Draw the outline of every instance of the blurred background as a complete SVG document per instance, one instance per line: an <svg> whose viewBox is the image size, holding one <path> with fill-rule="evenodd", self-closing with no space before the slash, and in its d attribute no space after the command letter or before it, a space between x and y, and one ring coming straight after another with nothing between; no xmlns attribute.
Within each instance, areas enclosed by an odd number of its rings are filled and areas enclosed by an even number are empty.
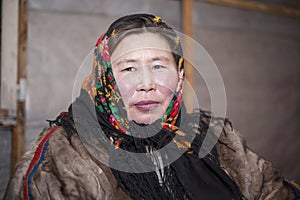
<svg viewBox="0 0 300 200"><path fill-rule="evenodd" d="M23 151L29 148L30 144L44 127L48 126L47 119L55 119L60 112L66 111L72 100L72 92L76 74L83 61L93 48L97 39L115 19L127 14L146 12L160 16L175 29L180 32L188 30L188 34L204 47L218 67L224 82L227 98L227 117L232 121L234 128L240 131L250 148L264 158L271 161L287 179L300 182L300 163L299 159L300 149L300 72L300 2L296 0L262 0L258 1L226 0L193 0L191 9L186 14L182 9L183 1L177 0L27 0L2 0L1 43L1 82L0 145L0 198L2 198L10 174ZM210 110L210 98L207 88L200 75L196 75L194 82L201 109ZM185 13L189 18L182 18ZM183 23L189 26L183 28Z"/></svg>

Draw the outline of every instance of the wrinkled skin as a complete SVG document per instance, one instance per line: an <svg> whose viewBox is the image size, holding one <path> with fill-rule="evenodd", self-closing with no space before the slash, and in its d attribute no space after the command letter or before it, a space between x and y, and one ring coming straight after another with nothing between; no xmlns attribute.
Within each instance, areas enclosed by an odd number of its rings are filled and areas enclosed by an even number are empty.
<svg viewBox="0 0 300 200"><path fill-rule="evenodd" d="M151 33L143 33L141 34L129 35L121 41L112 55L112 67L115 78L127 110L127 116L129 120L132 120L142 124L149 124L162 117L166 110L171 100L178 85L178 73L176 64L167 41L157 34Z"/></svg>

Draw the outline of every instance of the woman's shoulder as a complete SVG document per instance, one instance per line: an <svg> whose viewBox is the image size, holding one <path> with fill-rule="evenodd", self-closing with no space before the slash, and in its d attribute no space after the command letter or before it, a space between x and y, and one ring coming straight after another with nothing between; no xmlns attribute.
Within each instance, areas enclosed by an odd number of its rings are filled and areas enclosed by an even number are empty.
<svg viewBox="0 0 300 200"><path fill-rule="evenodd" d="M22 199L30 195L36 198L42 197L46 195L52 198L63 199L67 198L70 199L97 199L105 197L113 197L117 191L115 182L109 177L112 177L109 168L98 162L92 158L76 133L69 137L66 132L61 126L52 127L44 129L33 143L29 151L25 153L23 158L18 165L15 175L11 180L6 193L6 199Z"/></svg>
<svg viewBox="0 0 300 200"><path fill-rule="evenodd" d="M37 164L42 161L40 160L45 160L49 159L45 155L47 151L46 150L49 143L49 139L52 134L57 131L58 127L54 129L49 127L42 130L37 137L31 144L31 145L28 151L26 151L21 159L17 164L15 170L14 176L12 176L7 187L6 193L4 199L23 199L24 193L24 187L28 187L28 181L29 180L25 181L30 176L32 176L33 172L37 170L36 164Z"/></svg>
<svg viewBox="0 0 300 200"><path fill-rule="evenodd" d="M288 183L276 168L272 166L271 162L261 157L248 147L241 133L232 127L231 123L225 123L217 145L220 163L221 166L236 183L239 187L243 194L248 199L296 199L294 191L289 187Z"/></svg>
<svg viewBox="0 0 300 200"><path fill-rule="evenodd" d="M248 199L263 199L267 198L274 199L293 199L294 195L293 193L286 184L284 179L280 174L277 169L274 168L270 162L260 157L248 147L241 133L233 127L231 121L226 118L222 118L214 117L210 111L197 110L190 115L195 118L198 118L200 132L205 130L205 137L208 134L213 134L212 138L216 138L214 143L217 150L218 158L221 167L231 178L237 184L244 196ZM209 127L211 131L207 131Z"/></svg>

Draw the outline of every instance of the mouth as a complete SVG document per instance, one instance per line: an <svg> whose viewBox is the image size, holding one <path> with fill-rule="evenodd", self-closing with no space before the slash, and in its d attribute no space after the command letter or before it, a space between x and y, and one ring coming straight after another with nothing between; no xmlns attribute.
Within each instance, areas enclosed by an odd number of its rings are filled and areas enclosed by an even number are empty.
<svg viewBox="0 0 300 200"><path fill-rule="evenodd" d="M149 100L143 100L141 101L140 101L134 104L134 105L138 110L143 111L143 112L152 110L156 108L159 104L160 103L155 101Z"/></svg>

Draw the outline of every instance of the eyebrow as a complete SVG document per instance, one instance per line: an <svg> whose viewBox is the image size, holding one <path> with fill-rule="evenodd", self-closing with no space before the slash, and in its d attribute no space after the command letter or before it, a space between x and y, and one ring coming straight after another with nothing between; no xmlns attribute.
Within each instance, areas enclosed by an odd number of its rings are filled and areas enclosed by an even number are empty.
<svg viewBox="0 0 300 200"><path fill-rule="evenodd" d="M165 61L168 62L169 60L170 59L164 56L156 56L158 57L154 57L147 60L147 62L161 61ZM116 65L117 66L123 63L137 63L138 61L138 59L132 59L128 58L130 59L123 59L117 62Z"/></svg>
<svg viewBox="0 0 300 200"><path fill-rule="evenodd" d="M155 61L160 60L163 61L169 61L169 58L168 58L164 56L158 56L160 57L155 57L150 60Z"/></svg>

